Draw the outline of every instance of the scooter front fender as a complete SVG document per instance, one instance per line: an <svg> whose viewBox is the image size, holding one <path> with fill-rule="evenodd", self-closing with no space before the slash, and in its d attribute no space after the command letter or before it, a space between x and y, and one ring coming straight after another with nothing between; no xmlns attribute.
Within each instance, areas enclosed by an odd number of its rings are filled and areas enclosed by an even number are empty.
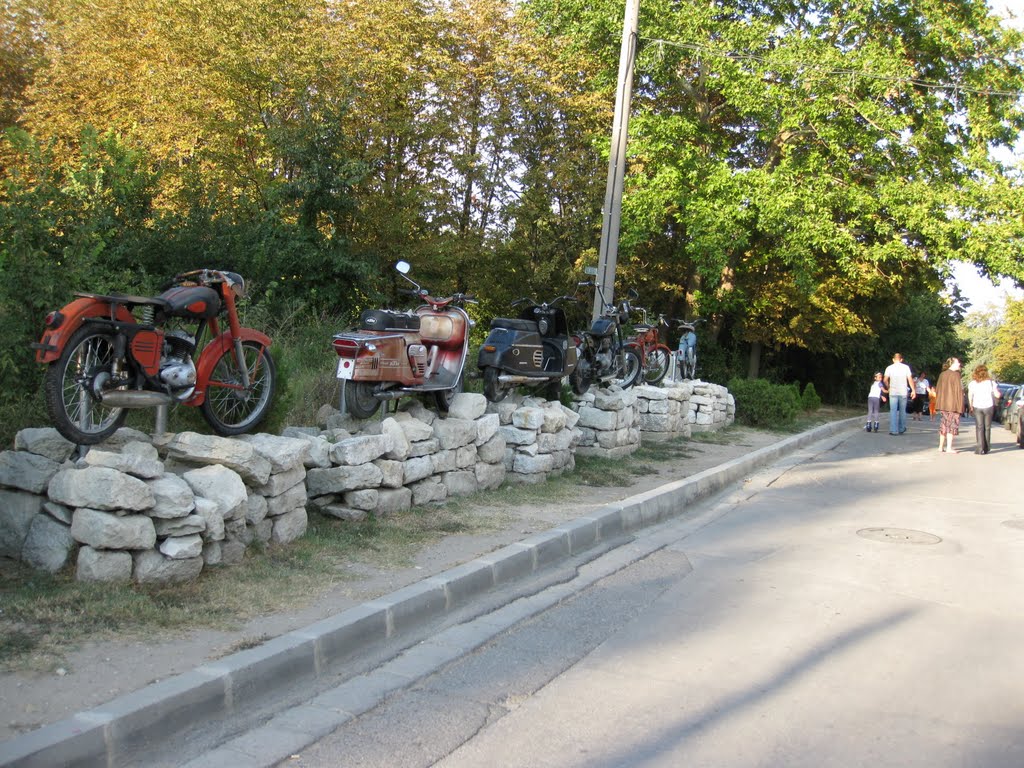
<svg viewBox="0 0 1024 768"><path fill-rule="evenodd" d="M210 341L201 352L196 364L196 388L194 393L184 404L191 406L199 406L204 402L206 392L214 367L224 354L233 354L234 338L230 331L225 331ZM241 327L237 336L243 342L249 341L258 343L266 349L270 347L272 340L266 334L251 328Z"/></svg>
<svg viewBox="0 0 1024 768"><path fill-rule="evenodd" d="M39 342L32 345L36 352L36 362L45 364L52 363L58 359L68 341L83 323L94 318L111 318L111 304L96 298L82 297L69 303L58 311L59 323L56 328L46 328ZM136 322L135 318L124 306L118 305L114 318L118 321L132 323Z"/></svg>

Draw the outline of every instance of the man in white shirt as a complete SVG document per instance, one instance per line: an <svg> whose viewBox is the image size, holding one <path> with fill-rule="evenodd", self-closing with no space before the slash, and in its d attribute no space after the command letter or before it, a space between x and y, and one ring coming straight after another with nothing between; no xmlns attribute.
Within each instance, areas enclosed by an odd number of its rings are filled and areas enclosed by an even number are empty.
<svg viewBox="0 0 1024 768"><path fill-rule="evenodd" d="M906 411L908 395L912 400L915 396L914 382L910 368L903 361L901 353L895 353L892 358L893 362L885 369L884 380L888 388L890 409L890 435L900 435L906 432Z"/></svg>

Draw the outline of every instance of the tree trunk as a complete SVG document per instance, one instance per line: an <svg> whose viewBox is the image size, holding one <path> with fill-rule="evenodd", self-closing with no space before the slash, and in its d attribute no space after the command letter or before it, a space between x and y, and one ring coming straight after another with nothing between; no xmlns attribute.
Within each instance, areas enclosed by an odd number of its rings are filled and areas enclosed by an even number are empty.
<svg viewBox="0 0 1024 768"><path fill-rule="evenodd" d="M752 342L750 349L747 377L749 379L758 379L761 358L762 346L761 342Z"/></svg>

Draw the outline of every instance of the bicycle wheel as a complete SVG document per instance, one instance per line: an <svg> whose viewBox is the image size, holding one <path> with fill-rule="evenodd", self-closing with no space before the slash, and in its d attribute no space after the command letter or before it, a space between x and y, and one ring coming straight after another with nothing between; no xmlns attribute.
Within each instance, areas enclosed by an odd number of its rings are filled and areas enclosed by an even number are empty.
<svg viewBox="0 0 1024 768"><path fill-rule="evenodd" d="M658 345L647 351L644 357L643 364L643 379L645 383L655 385L661 382L665 377L669 368L672 351L666 346L662 345Z"/></svg>
<svg viewBox="0 0 1024 768"><path fill-rule="evenodd" d="M224 436L241 434L250 430L262 421L269 410L273 396L276 382L276 370L274 362L267 349L257 342L247 341L242 343L243 363L248 370L249 387L244 387L240 368L235 358L234 347L225 349L214 365L206 390L206 396L201 407L204 418L217 433Z"/></svg>
<svg viewBox="0 0 1024 768"><path fill-rule="evenodd" d="M105 406L92 394L97 385L110 378L114 359L114 335L88 324L76 331L57 360L48 366L44 381L44 394L47 411L58 432L76 445L89 445L101 442L123 425L127 415L125 409Z"/></svg>

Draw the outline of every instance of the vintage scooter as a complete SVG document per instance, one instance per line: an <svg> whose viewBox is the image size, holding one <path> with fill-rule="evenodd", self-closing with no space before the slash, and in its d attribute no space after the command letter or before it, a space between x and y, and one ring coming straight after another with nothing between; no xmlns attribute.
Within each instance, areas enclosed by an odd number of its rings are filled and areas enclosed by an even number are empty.
<svg viewBox="0 0 1024 768"><path fill-rule="evenodd" d="M339 358L336 375L340 382L340 408L358 419L371 418L383 402L414 394L431 394L441 412L447 412L452 400L463 389L463 374L471 329L474 323L461 305L476 302L471 296L460 293L444 298L436 298L409 277L410 264L399 260L395 269L416 288L405 292L420 298L424 303L411 313L382 310L368 310L362 313L358 330L335 334L332 345Z"/></svg>
<svg viewBox="0 0 1024 768"><path fill-rule="evenodd" d="M478 368L482 371L485 397L492 402L500 402L517 385L543 386L543 395L550 400L559 400L562 378L572 374L577 364L577 349L569 332L565 312L560 303L577 300L570 296L561 296L548 303L541 303L529 298L522 298L512 303L512 307L523 306L518 318L496 318L491 321L489 334L478 354Z"/></svg>

